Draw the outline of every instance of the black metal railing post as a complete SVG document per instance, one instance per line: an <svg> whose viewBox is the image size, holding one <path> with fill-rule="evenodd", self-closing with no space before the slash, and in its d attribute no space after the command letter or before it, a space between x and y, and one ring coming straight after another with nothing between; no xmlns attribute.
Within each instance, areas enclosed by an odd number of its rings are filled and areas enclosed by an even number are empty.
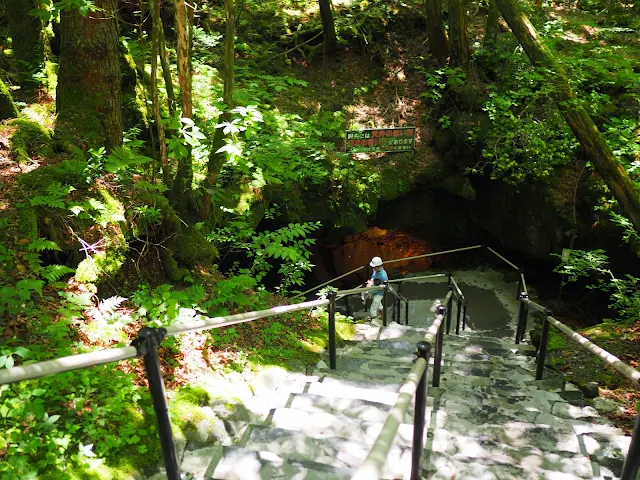
<svg viewBox="0 0 640 480"><path fill-rule="evenodd" d="M460 323L461 319L460 319L462 311L462 307L461 306L463 299L459 297L457 297L457 308L456 313L457 311L456 324L456 335L459 335L460 331Z"/></svg>
<svg viewBox="0 0 640 480"><path fill-rule="evenodd" d="M638 473L640 470L640 411L638 415L632 435L629 450L622 470L621 480L636 480Z"/></svg>
<svg viewBox="0 0 640 480"><path fill-rule="evenodd" d="M528 299L528 295L521 291L519 298L519 306L518 321L515 342L516 344L520 344L523 338L524 338L527 320L528 311L527 310L525 300Z"/></svg>
<svg viewBox="0 0 640 480"><path fill-rule="evenodd" d="M517 290L516 299L519 299L521 295L523 287L523 283L522 281L523 277L523 273L522 270L518 270L519 279L518 280L518 285Z"/></svg>
<svg viewBox="0 0 640 480"><path fill-rule="evenodd" d="M450 293L449 299L446 308L446 332L448 336L450 334L452 310L453 302L453 293L452 295L453 286L450 284L448 288Z"/></svg>
<svg viewBox="0 0 640 480"><path fill-rule="evenodd" d="M405 325L409 326L409 302L407 298L405 301Z"/></svg>
<svg viewBox="0 0 640 480"><path fill-rule="evenodd" d="M436 341L434 357L434 369L432 385L434 387L439 387L441 368L442 351L443 343L443 336L444 330L443 326L441 321L441 323L436 336ZM444 305L440 305L437 310L437 314L444 317L447 313L447 309Z"/></svg>
<svg viewBox="0 0 640 480"><path fill-rule="evenodd" d="M158 426L159 435L168 480L180 480L180 471L177 458L176 448L171 426L166 395L158 352L159 345L166 336L166 330L162 328L155 328L143 327L138 334L138 338L131 343L138 350L138 358L142 356Z"/></svg>
<svg viewBox="0 0 640 480"><path fill-rule="evenodd" d="M387 307L389 284L387 283L384 284L383 299L383 311L382 316L383 326L386 327L388 326L387 309Z"/></svg>
<svg viewBox="0 0 640 480"><path fill-rule="evenodd" d="M350 297L351 296L347 295L343 298L345 298L345 304L347 315L348 316L353 317L353 310L352 306L350 302Z"/></svg>
<svg viewBox="0 0 640 480"><path fill-rule="evenodd" d="M419 383L417 387L414 406L414 423L412 453L412 459L411 480L421 480L422 476L422 464L424 445L424 437L425 419L428 388L428 371L431 346L429 343L422 341L417 344L417 354L419 358L423 358L426 362L426 366Z"/></svg>
<svg viewBox="0 0 640 480"><path fill-rule="evenodd" d="M336 291L334 290L327 293L330 301L328 307L329 350L330 369L335 370L336 368L336 325L335 321L336 303Z"/></svg>
<svg viewBox="0 0 640 480"><path fill-rule="evenodd" d="M552 315L548 310L545 314L539 347L537 357L536 380L541 380L543 375L546 353L549 337L550 323L547 318Z"/></svg>
<svg viewBox="0 0 640 480"><path fill-rule="evenodd" d="M462 330L465 331L466 327L467 309L467 303L466 299L464 299L463 306L463 313Z"/></svg>

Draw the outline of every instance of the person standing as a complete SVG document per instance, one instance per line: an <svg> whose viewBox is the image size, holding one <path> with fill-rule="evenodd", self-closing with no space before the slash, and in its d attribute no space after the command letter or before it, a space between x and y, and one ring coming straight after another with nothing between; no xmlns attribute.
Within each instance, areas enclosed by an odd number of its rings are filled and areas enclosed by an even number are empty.
<svg viewBox="0 0 640 480"><path fill-rule="evenodd" d="M376 256L371 260L370 265L374 270L372 275L367 284L367 286L380 285L388 282L388 276L383 266L383 262L381 258ZM372 292L372 302L369 311L372 323L377 326L381 326L382 322L380 318L382 314L382 310L384 307L382 303L384 295L384 291L381 290Z"/></svg>

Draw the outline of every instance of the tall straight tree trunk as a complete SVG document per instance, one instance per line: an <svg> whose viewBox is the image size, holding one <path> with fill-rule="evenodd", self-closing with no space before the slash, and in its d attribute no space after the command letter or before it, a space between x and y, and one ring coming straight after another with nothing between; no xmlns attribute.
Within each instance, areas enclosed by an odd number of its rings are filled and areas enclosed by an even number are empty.
<svg viewBox="0 0 640 480"><path fill-rule="evenodd" d="M319 0L320 15L323 29L324 45L326 53L333 53L337 47L337 39L333 14L332 4L331 0Z"/></svg>
<svg viewBox="0 0 640 480"><path fill-rule="evenodd" d="M640 231L640 192L628 176L624 168L616 158L587 111L579 103L564 73L547 47L541 42L533 25L520 9L515 0L495 0L503 17L522 46L533 64L546 81L554 87L551 93L558 107L600 176L608 186L614 196L631 220L635 228Z"/></svg>
<svg viewBox="0 0 640 480"><path fill-rule="evenodd" d="M181 97L182 117L192 119L192 86L190 54L189 29L189 25L185 0L174 0L176 15L177 47L177 51L178 73ZM181 202L190 196L193 175L191 155L190 149L188 149L188 154L178 159L178 167L173 187L173 196L174 202L178 205L185 205Z"/></svg>
<svg viewBox="0 0 640 480"><path fill-rule="evenodd" d="M483 43L483 47L488 50L494 48L496 44L499 31L500 30L499 25L500 11L495 1L496 0L490 0L489 9L485 30L485 35Z"/></svg>
<svg viewBox="0 0 640 480"><path fill-rule="evenodd" d="M466 8L466 4L465 0L449 0L449 37L451 49L451 60L454 65L463 66L468 65L470 56L469 43L467 29Z"/></svg>
<svg viewBox="0 0 640 480"><path fill-rule="evenodd" d="M37 86L41 83L31 75L44 69L49 49L48 40L44 26L40 18L30 15L30 11L38 8L38 0L5 0L9 36L12 38L12 48L16 59L19 63L18 68L21 82L30 86Z"/></svg>
<svg viewBox="0 0 640 480"><path fill-rule="evenodd" d="M448 49L447 40L442 15L442 7L441 0L426 0L426 24L429 44L432 54L439 65L444 65L448 56Z"/></svg>
<svg viewBox="0 0 640 480"><path fill-rule="evenodd" d="M151 84L154 119L158 136L160 163L161 161L163 182L167 187L171 187L171 182L169 170L166 140L165 139L165 131L164 126L161 121L160 104L158 93L158 56L160 49L161 35L160 31L162 27L160 15L160 0L151 0L149 3L152 19L152 37L151 60Z"/></svg>
<svg viewBox="0 0 640 480"><path fill-rule="evenodd" d="M226 19L224 71L224 88L223 101L226 107L225 111L218 119L219 124L231 121L231 112L233 105L234 71L235 49L235 8L233 0L225 0ZM215 134L209 159L208 166L207 182L209 189L213 188L217 182L217 178L226 159L226 155L224 152L218 153L218 149L225 145L224 133L222 128L217 128Z"/></svg>
<svg viewBox="0 0 640 480"><path fill-rule="evenodd" d="M175 114L177 102L170 67L168 53L166 50L166 46L164 28L160 17L159 24L159 52L165 86L167 94L168 107L170 115L173 117Z"/></svg>
<svg viewBox="0 0 640 480"><path fill-rule="evenodd" d="M59 69L56 104L58 114L55 131L57 138L65 144L78 144L86 148L95 148L105 145L108 151L122 144L123 123L122 118L121 78L119 60L118 0L94 0L98 10L85 16L80 15L75 8L61 13Z"/></svg>

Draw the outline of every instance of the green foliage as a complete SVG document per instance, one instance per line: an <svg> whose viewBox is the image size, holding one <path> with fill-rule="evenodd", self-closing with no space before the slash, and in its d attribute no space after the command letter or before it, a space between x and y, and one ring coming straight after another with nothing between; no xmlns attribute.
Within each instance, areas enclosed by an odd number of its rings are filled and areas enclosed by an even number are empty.
<svg viewBox="0 0 640 480"><path fill-rule="evenodd" d="M142 285L140 289L134 293L131 299L137 307L137 318L142 319L147 326L156 327L161 327L173 324L180 316L183 309L199 309L198 305L203 300L205 293L202 285L194 285L185 290L175 290L173 286L168 284L163 284L154 289L147 285Z"/></svg>
<svg viewBox="0 0 640 480"><path fill-rule="evenodd" d="M147 461L157 457L158 448L151 404L147 394L133 384L133 376L119 371L112 366L104 366L12 385L0 386L0 475L3 479L12 480L44 478L71 479L70 469L88 470L102 464L104 458L111 458L117 462L147 455ZM24 358L40 359L38 354L16 348L11 353Z"/></svg>
<svg viewBox="0 0 640 480"><path fill-rule="evenodd" d="M0 244L0 271L3 275L0 281L0 319L21 316L29 318L37 315L35 295L42 296L45 280L49 283L55 283L67 274L75 272L71 268L56 264L44 266L39 253L43 251L53 251L60 250L56 243L42 238L38 238L27 245L26 252L17 252ZM15 279L16 257L27 264L28 269L28 278Z"/></svg>
<svg viewBox="0 0 640 480"><path fill-rule="evenodd" d="M425 84L429 89L418 96L426 99L435 104L439 102L447 92L448 89L453 89L463 84L466 79L466 75L462 69L458 67L447 67L434 70L430 70L421 66L415 67L424 74L425 80Z"/></svg>
<svg viewBox="0 0 640 480"><path fill-rule="evenodd" d="M531 179L547 179L556 167L567 164L573 160L578 143L566 123L549 96L549 87L541 83L541 78L537 73L526 71L514 78L515 85L502 86L489 94L489 99L483 107L491 122L491 127L485 134L485 143L482 155L486 163L480 163L472 171L479 171L490 165L492 178L499 178L513 184L519 184ZM476 130L471 136L475 141L479 134Z"/></svg>
<svg viewBox="0 0 640 480"><path fill-rule="evenodd" d="M225 245L228 249L238 249L246 251L251 263L247 271L259 281L273 268L272 260L276 260L280 265L278 271L281 280L278 290L282 292L288 292L291 287L303 285L304 272L310 271L313 266L310 262L311 253L308 248L316 242L309 235L320 228L321 224L317 222L308 222L300 224L290 224L274 231L256 232L247 224L246 217L239 217L226 227L216 229L208 237L211 241Z"/></svg>
<svg viewBox="0 0 640 480"><path fill-rule="evenodd" d="M90 0L60 0L56 1L52 0L38 0L39 7L31 11L30 15L38 17L47 24L52 20L59 21L59 13L77 9L80 15L85 16L92 12L98 11L98 7Z"/></svg>
<svg viewBox="0 0 640 480"><path fill-rule="evenodd" d="M617 311L621 319L637 318L640 313L640 279L628 274L618 279L608 267L608 257L603 250L584 251L580 250L571 250L568 258L553 270L566 276L568 282L574 282L581 278L587 278L592 281L586 288L599 289L610 293L611 302L610 307Z"/></svg>

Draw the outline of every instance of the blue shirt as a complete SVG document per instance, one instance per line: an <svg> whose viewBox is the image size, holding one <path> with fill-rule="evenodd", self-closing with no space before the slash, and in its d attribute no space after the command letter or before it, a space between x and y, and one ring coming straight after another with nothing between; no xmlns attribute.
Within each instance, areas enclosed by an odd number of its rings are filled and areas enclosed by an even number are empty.
<svg viewBox="0 0 640 480"><path fill-rule="evenodd" d="M379 272L378 272L374 270L374 272L371 278L373 280L379 280L381 284L382 284L389 281L388 276L384 268ZM383 295L384 291L380 290L382 291L375 291L371 293L374 295Z"/></svg>

